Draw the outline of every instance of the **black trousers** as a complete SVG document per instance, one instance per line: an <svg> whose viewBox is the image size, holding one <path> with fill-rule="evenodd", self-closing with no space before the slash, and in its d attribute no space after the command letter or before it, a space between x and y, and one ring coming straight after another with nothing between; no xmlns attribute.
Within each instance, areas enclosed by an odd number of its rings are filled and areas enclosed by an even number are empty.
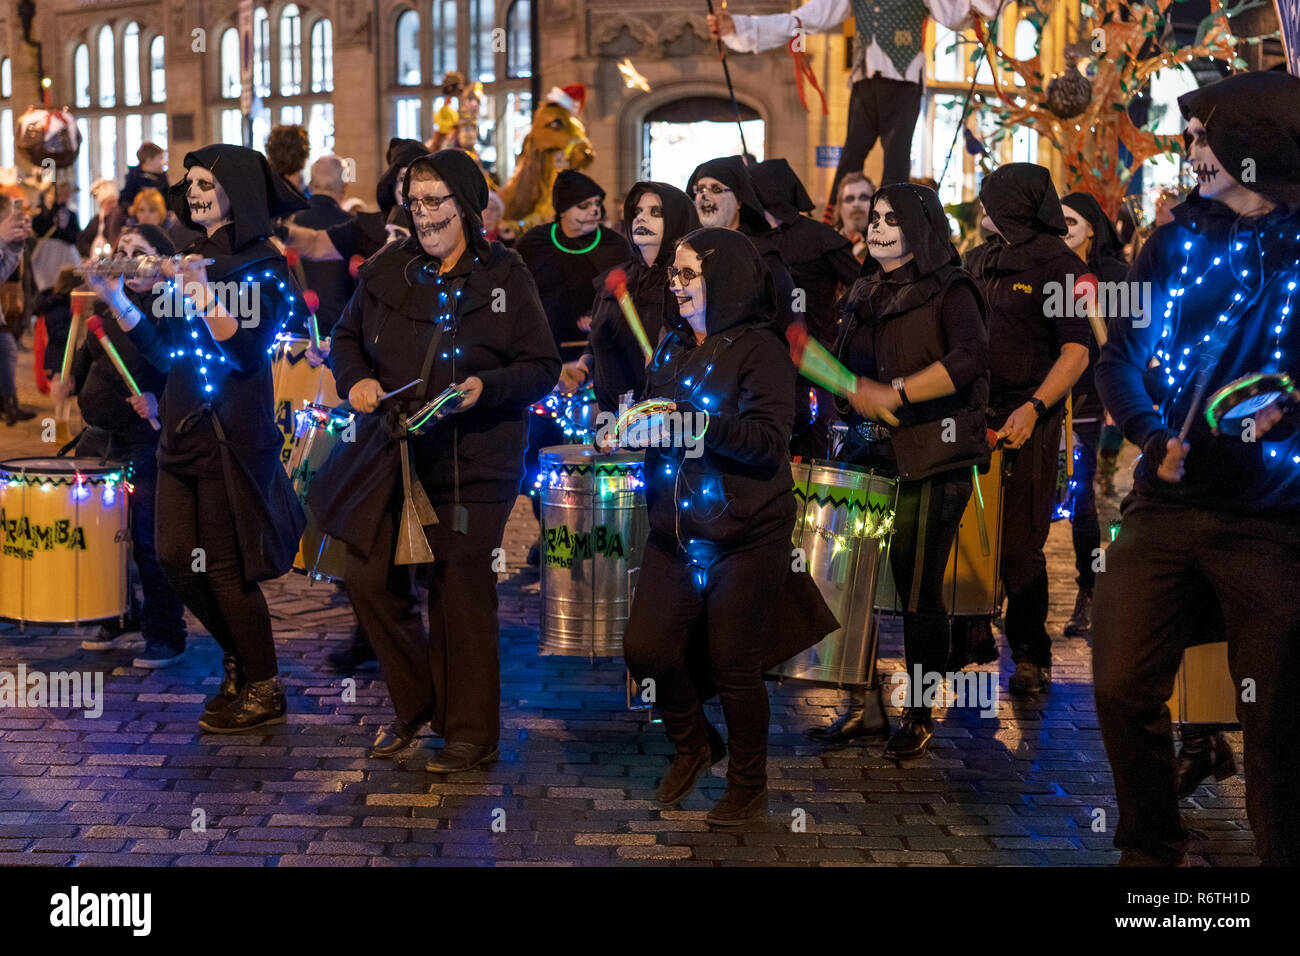
<svg viewBox="0 0 1300 956"><path fill-rule="evenodd" d="M1014 662L1026 661L1045 668L1051 667L1051 641L1045 627L1049 608L1049 586L1044 548L1051 524L1063 412L1058 411L1039 423L1021 449L1007 452L1009 474L1004 468L1001 574L1008 602L1003 624Z"/></svg>
<svg viewBox="0 0 1300 956"><path fill-rule="evenodd" d="M1137 851L1164 862L1176 862L1188 839L1179 819L1170 715L1165 703L1171 694L1184 647L1196 635L1206 600L1218 600L1227 636L1233 683L1253 681L1253 700L1238 699L1236 709L1245 737L1246 803L1258 854L1265 865L1300 865L1300 750L1295 743L1295 728L1300 725L1300 699L1292 687L1300 666L1300 604L1293 595L1300 576L1300 528L1131 495L1122 505L1123 527L1106 554L1106 571L1098 576L1093 638L1094 689L1101 732L1113 773L1120 813L1113 845L1120 849Z"/></svg>
<svg viewBox="0 0 1300 956"><path fill-rule="evenodd" d="M877 139L881 140L884 156L881 185L910 181L911 144L919 116L922 93L922 84L870 76L854 83L851 89L846 137L831 188L830 201L836 201L841 180L849 172L861 172L866 159Z"/></svg>
<svg viewBox="0 0 1300 956"><path fill-rule="evenodd" d="M496 746L500 731L500 693L498 605L493 549L499 548L513 501L463 504L468 513L468 533L453 532L453 504L435 504L439 524L425 528L435 559L429 576L428 635L424 631L413 585L414 567L393 564L401 498L397 498L380 527L374 549L364 558L349 548L345 564L345 586L363 633L369 637L378 659L398 718L410 722L427 719L433 730L448 742Z"/></svg>
<svg viewBox="0 0 1300 956"><path fill-rule="evenodd" d="M1076 583L1080 589L1091 590L1095 584L1094 560L1101 543L1101 532L1096 503L1094 480L1097 469L1098 449L1103 422L1099 420L1074 423L1074 433L1079 442L1074 457L1074 474L1072 479L1071 510L1072 538L1075 557Z"/></svg>
<svg viewBox="0 0 1300 956"><path fill-rule="evenodd" d="M904 609L903 618L905 660L909 682L918 665L923 673L943 673L948 663L951 637L949 611L945 603L944 578L949 555L963 513L972 492L972 479L968 468L936 474L921 481L901 481L889 557L896 588ZM918 553L920 557L921 570L915 611L911 610L912 586L915 580Z"/></svg>
<svg viewBox="0 0 1300 956"><path fill-rule="evenodd" d="M721 700L728 733L729 760L728 781L747 787L765 786L769 703L763 676L761 631L773 621L784 579L791 567L791 544L785 539L774 543L719 557L707 570L702 584L686 560L652 543L646 545L624 641L624 654L629 671L639 681L654 680L654 698L668 733L680 754L707 746L702 705L710 692L704 690L693 642L702 640L707 656L707 670Z"/></svg>
<svg viewBox="0 0 1300 956"><path fill-rule="evenodd" d="M223 479L182 476L160 468L156 496L157 514L166 517L156 524L156 543L159 561L176 592L225 652L241 660L248 680L257 681L275 677L278 671L269 611L259 585L244 581L233 515Z"/></svg>

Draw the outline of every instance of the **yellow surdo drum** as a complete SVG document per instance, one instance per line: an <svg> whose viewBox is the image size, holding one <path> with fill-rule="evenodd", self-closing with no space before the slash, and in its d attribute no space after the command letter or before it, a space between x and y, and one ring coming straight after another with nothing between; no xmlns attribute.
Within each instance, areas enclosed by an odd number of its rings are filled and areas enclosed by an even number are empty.
<svg viewBox="0 0 1300 956"><path fill-rule="evenodd" d="M285 439L281 457L287 468L295 436L295 412L308 403L332 408L341 404L335 385L333 374L327 364L312 369L305 354L310 342L309 338L282 334L277 336L272 348L274 409L276 421Z"/></svg>
<svg viewBox="0 0 1300 956"><path fill-rule="evenodd" d="M0 556L0 617L43 623L75 623L118 617L127 610L128 487L120 467L91 458L24 458L0 462L0 527L4 539Z"/></svg>
<svg viewBox="0 0 1300 956"><path fill-rule="evenodd" d="M874 685L878 636L873 608L875 591L892 531L898 491L898 479L882 473L832 461L792 462L796 512L793 545L841 626L807 650L768 672L773 676L838 686L870 686Z"/></svg>

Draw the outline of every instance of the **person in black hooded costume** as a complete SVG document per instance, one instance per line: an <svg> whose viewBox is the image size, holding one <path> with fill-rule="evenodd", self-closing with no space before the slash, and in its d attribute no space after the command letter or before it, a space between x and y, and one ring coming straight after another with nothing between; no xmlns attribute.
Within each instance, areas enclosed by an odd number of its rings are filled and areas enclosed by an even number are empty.
<svg viewBox="0 0 1300 956"><path fill-rule="evenodd" d="M1072 420L1079 451L1075 454L1070 511L1078 590L1074 611L1064 629L1067 637L1088 634L1091 627L1091 609L1095 575L1093 565L1101 537L1094 487L1099 451L1106 415L1094 382L1094 369L1101 349L1095 334L1089 334L1089 364L1077 381L1072 394ZM1119 283L1125 279L1129 266L1124 256L1123 245L1113 225L1095 198L1088 193L1074 192L1061 199L1067 230L1066 243L1085 263L1089 272L1102 282Z"/></svg>
<svg viewBox="0 0 1300 956"><path fill-rule="evenodd" d="M233 733L285 720L286 697L279 679L269 611L258 583L289 571L303 527L303 514L279 458L283 440L273 416L270 346L276 334L304 307L284 259L269 241L273 219L307 207L306 199L269 167L263 154L240 146L213 144L185 155L186 176L169 189L169 204L185 225L207 233L186 248L181 270L164 269L174 280L153 306L167 315L164 327L145 320L140 308L124 294L120 280L103 294L120 325L146 360L168 375L158 414L161 422L156 503L158 559L181 599L224 650L224 677L217 695L208 701L199 727L211 733ZM176 309L182 290L188 301Z"/></svg>
<svg viewBox="0 0 1300 956"><path fill-rule="evenodd" d="M721 737L706 718L701 705L716 691L721 697L731 752L725 795L707 816L710 824L735 827L759 816L766 809L766 747L769 707L762 671L811 645L837 626L809 575L790 571L795 508L787 445L794 409L795 373L786 344L773 323L772 283L753 244L735 230L705 228L688 234L677 246L670 276L681 314L660 342L647 371L646 395L670 399L703 449L683 441L647 449L645 467L650 530L624 639L626 663L634 678L655 680L656 702L677 753L656 794L661 806L671 807L689 795L698 777L727 753Z"/></svg>
<svg viewBox="0 0 1300 956"><path fill-rule="evenodd" d="M1093 628L1093 671L1098 720L1113 774L1120 815L1114 841L1122 865L1175 865L1183 860L1189 837L1178 811L1169 700L1184 648L1203 620L1221 611L1233 686L1250 681L1255 695L1234 701L1245 740L1246 806L1258 855L1264 866L1300 865L1300 749L1294 744L1300 706L1293 684L1300 667L1300 602L1294 597L1300 564L1300 414L1274 391L1223 419L1216 435L1206 418L1208 396L1232 381L1261 372L1300 375L1300 324L1294 317L1300 283L1300 79L1278 71L1235 75L1180 96L1188 163L1197 173L1198 187L1144 243L1127 280L1152 285L1149 314L1112 317L1095 376L1106 408L1143 453L1134 471L1133 491L1123 503L1123 526L1106 553L1107 571L1098 576Z"/></svg>
<svg viewBox="0 0 1300 956"><path fill-rule="evenodd" d="M627 288L652 349L658 344L662 331L678 319L677 298L668 291L668 267L672 262L677 241L700 226L693 203L682 191L666 183L647 181L635 183L624 200L623 223L634 249L629 259L615 267L625 271ZM561 384L572 393L591 380L600 411L618 413L621 395L641 393L645 378L646 357L613 292L605 287L610 270L605 270L594 281L596 298L592 311L592 322L586 351L576 360L565 365Z"/></svg>
<svg viewBox="0 0 1300 956"><path fill-rule="evenodd" d="M900 482L889 560L904 610L903 625L906 667L910 686L917 670L926 675L947 672L950 652L950 619L944 593L944 579L950 551L972 490L972 467L986 467L990 456L984 416L988 395L988 347L984 300L975 282L962 268L940 200L933 190L912 183L885 186L873 196L867 237L870 254L846 302L837 345L838 356L858 378L856 392L847 404L836 403L849 422L851 444L882 465L891 458ZM808 732L811 737L835 744L887 730L877 688L853 692L848 713L831 726ZM933 735L930 708L911 698L898 729L887 742L884 756L897 759L921 756ZM891 425L890 438L867 449L857 427L867 421Z"/></svg>
<svg viewBox="0 0 1300 956"><path fill-rule="evenodd" d="M1060 202L1047 170L1031 163L1011 163L998 168L983 181L980 198L985 213L981 224L991 238L967 254L966 268L980 285L989 310L990 424L1008 452L1004 457L1001 575L1007 599L1004 629L1016 666L1009 688L1016 694L1038 693L1050 689L1051 640L1045 627L1049 608L1049 585L1044 548L1051 522L1065 399L1088 363L1089 323L1069 308L1050 309L1049 299L1074 301L1075 287L1064 288L1072 275L1076 282L1089 273L1084 263L1063 241L1067 230ZM953 645L971 648L970 660L984 662L993 643L986 618L963 618L954 628Z"/></svg>
<svg viewBox="0 0 1300 956"><path fill-rule="evenodd" d="M480 216L489 195L482 174L468 153L449 148L413 161L407 171L404 193L415 230L411 238L390 244L360 267L358 288L336 327L331 363L339 391L359 413L355 443L340 443L311 485L307 504L325 532L347 544L344 582L362 627L376 650L397 717L377 735L369 755L389 759L406 748L426 721L447 743L426 769L439 773L466 771L496 759L500 726L497 597L493 552L499 545L521 481L530 405L545 395L559 378L560 364L531 275L516 253L484 238ZM404 419L454 382L464 394L454 415L410 435ZM423 524L432 556L426 637L407 564L429 561ZM423 384L381 402L381 394L420 378Z"/></svg>

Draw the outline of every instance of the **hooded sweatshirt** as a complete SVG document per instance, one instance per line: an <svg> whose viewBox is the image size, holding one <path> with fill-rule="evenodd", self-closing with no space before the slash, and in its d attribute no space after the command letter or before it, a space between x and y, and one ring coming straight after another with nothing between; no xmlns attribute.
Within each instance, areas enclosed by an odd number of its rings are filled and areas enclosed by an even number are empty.
<svg viewBox="0 0 1300 956"><path fill-rule="evenodd" d="M685 193L667 183L644 181L633 185L624 201L623 222L626 235L630 237L638 203L647 191L657 195L662 209L662 239L655 261L647 266L639 248L634 246L630 257L618 266L627 274L627 288L652 348L657 344L664 329L675 324L679 317L676 297L669 291L667 269L673 260L677 241L700 226L694 205ZM593 382L598 403L602 411L617 411L620 396L629 391L640 394L645 378L645 356L614 295L605 285L610 269L595 279L596 298L587 352L593 355Z"/></svg>
<svg viewBox="0 0 1300 956"><path fill-rule="evenodd" d="M1088 193L1076 192L1063 197L1062 202L1087 221L1093 231L1086 262L1088 271L1104 282L1123 282L1130 266L1124 257L1123 244L1113 225L1096 199ZM1099 419L1105 414L1095 383L1095 366L1100 356L1100 346L1089 325L1089 364L1075 384L1073 391L1073 415L1075 420ZM1111 318L1103 315L1104 320Z"/></svg>
<svg viewBox="0 0 1300 956"><path fill-rule="evenodd" d="M188 153L183 160L185 170L197 165L209 169L230 199L232 220L211 235L203 235L180 252L215 259L205 272L223 304L234 311L237 302L241 326L231 338L216 343L199 317L188 319L172 298L165 332L150 321L140 321L130 332L132 342L157 369L170 370L159 410L162 425L158 465L179 474L211 477L220 472L219 454L211 417L215 415L236 452L252 471L264 453L278 461L284 438L275 422L270 352L275 335L305 308L281 252L268 241L273 220L307 207L307 200L285 180L271 171L262 153L237 146L216 143ZM183 177L167 193L170 207L187 227L197 230L186 200L187 183Z"/></svg>
<svg viewBox="0 0 1300 956"><path fill-rule="evenodd" d="M680 317L670 327L647 370L646 395L674 400L679 411L710 413L699 456L686 458L686 447L646 449L647 500L652 534L670 549L680 548L693 557L739 551L791 537L795 509L787 448L795 407L795 371L785 342L774 323L773 287L757 251L746 237L731 229L700 229L684 239L701 256L706 308L706 339L697 346L692 328Z"/></svg>
<svg viewBox="0 0 1300 956"><path fill-rule="evenodd" d="M988 462L985 416L988 393L988 347L985 305L974 280L961 266L940 200L934 191L915 184L892 184L879 190L871 202L889 201L914 259L887 274L870 256L863 265L864 276L855 283L846 304L837 351L851 372L885 382L917 372L940 361L957 389L954 394L901 407L895 414L901 423L891 428L891 447L901 478L914 481L942 471ZM847 403L837 400L837 408L853 422L862 420Z"/></svg>
<svg viewBox="0 0 1300 956"><path fill-rule="evenodd" d="M1264 370L1300 374L1300 324L1293 315L1300 302L1300 214L1280 206L1267 215L1246 219L1194 190L1187 201L1173 209L1174 221L1158 228L1142 249L1129 274L1129 282L1152 282L1151 313L1136 320L1112 317L1096 374L1102 400L1128 437L1144 450L1134 474L1135 492L1197 508L1300 524L1300 441L1291 415L1257 441L1243 440L1243 425L1227 426L1218 438L1211 433L1200 400L1187 440L1190 445L1182 481L1167 484L1156 475L1167 439L1179 433L1192 406L1195 376L1202 365L1211 369L1204 395L1244 375Z"/></svg>
<svg viewBox="0 0 1300 956"><path fill-rule="evenodd" d="M764 209L779 221L772 234L772 240L788 266L795 288L805 291L803 318L811 334L828 346L834 342L836 315L834 308L839 287L850 288L859 276L859 264L852 251L852 243L834 227L800 214L814 208L801 181L785 159L774 159L762 162L751 168L751 175Z"/></svg>
<svg viewBox="0 0 1300 956"><path fill-rule="evenodd" d="M585 350L588 334L578 324L581 317L593 315L594 299L593 283L596 278L631 256L632 250L627 240L613 230L600 226L592 233L574 238L565 237L558 219L566 209L593 195L589 188L584 189L576 177L557 178L557 189L553 189L556 212L555 221L537 225L520 236L514 246L532 274L558 350L565 362L575 359ZM593 194L604 196L603 190Z"/></svg>
<svg viewBox="0 0 1300 956"><path fill-rule="evenodd" d="M1028 401L1051 369L1066 342L1086 346L1091 332L1086 318L1073 316L1073 309L1062 308L1060 317L1050 317L1047 301L1052 294L1051 283L1064 284L1070 274L1077 280L1089 272L1081 259L1071 251L1062 238L1067 231L1061 206L1047 169L1033 164L1015 162L998 168L983 181L980 200L1000 233L967 254L966 269L978 281L989 310L990 381L992 416L989 423L1000 426L1011 412ZM1072 289L1060 291L1060 299L1072 298Z"/></svg>
<svg viewBox="0 0 1300 956"><path fill-rule="evenodd" d="M707 177L713 178L733 191L739 204L740 222L737 230L747 236L762 257L762 262L773 279L775 294L776 321L782 330L804 316L795 312L793 307L795 283L791 275L790 267L777 242L774 231L765 218L763 204L755 188L749 169L739 155L708 160L694 170L688 182L687 193L693 195L695 186L699 179Z"/></svg>

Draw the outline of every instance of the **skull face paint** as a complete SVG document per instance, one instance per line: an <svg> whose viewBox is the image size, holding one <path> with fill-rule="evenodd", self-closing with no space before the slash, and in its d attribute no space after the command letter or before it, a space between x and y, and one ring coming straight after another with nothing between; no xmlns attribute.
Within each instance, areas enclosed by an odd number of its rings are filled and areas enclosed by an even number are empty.
<svg viewBox="0 0 1300 956"><path fill-rule="evenodd" d="M911 258L911 253L900 225L888 199L880 198L874 202L870 215L867 241L870 256L878 262L885 271L890 271L902 265Z"/></svg>
<svg viewBox="0 0 1300 956"><path fill-rule="evenodd" d="M226 191L211 171L204 167L195 165L188 168L186 175L186 198L191 219L198 226L204 229L210 234L218 228L232 220L230 199Z"/></svg>
<svg viewBox="0 0 1300 956"><path fill-rule="evenodd" d="M637 202L631 226L631 238L647 264L653 264L658 255L664 237L664 226L662 202L657 193L647 191L641 194Z"/></svg>
<svg viewBox="0 0 1300 956"><path fill-rule="evenodd" d="M464 231L458 206L447 185L440 180L430 178L412 179L410 184L409 207L415 233L424 252L437 259L446 260L453 255L458 258L465 245Z"/></svg>
<svg viewBox="0 0 1300 956"><path fill-rule="evenodd" d="M1087 243L1093 238L1094 232L1088 220L1080 213L1074 210L1070 205L1063 203L1062 208L1068 231L1064 239L1069 248L1081 257L1086 257Z"/></svg>
<svg viewBox="0 0 1300 956"><path fill-rule="evenodd" d="M734 229L738 227L740 219L739 210L739 202L734 192L716 179L706 176L696 181L693 188L693 197L702 227Z"/></svg>
<svg viewBox="0 0 1300 956"><path fill-rule="evenodd" d="M1200 195L1205 198L1221 198L1224 193L1229 191L1234 182L1224 170L1209 145L1205 127L1199 118L1191 117L1184 132L1184 140L1189 163L1196 175Z"/></svg>

